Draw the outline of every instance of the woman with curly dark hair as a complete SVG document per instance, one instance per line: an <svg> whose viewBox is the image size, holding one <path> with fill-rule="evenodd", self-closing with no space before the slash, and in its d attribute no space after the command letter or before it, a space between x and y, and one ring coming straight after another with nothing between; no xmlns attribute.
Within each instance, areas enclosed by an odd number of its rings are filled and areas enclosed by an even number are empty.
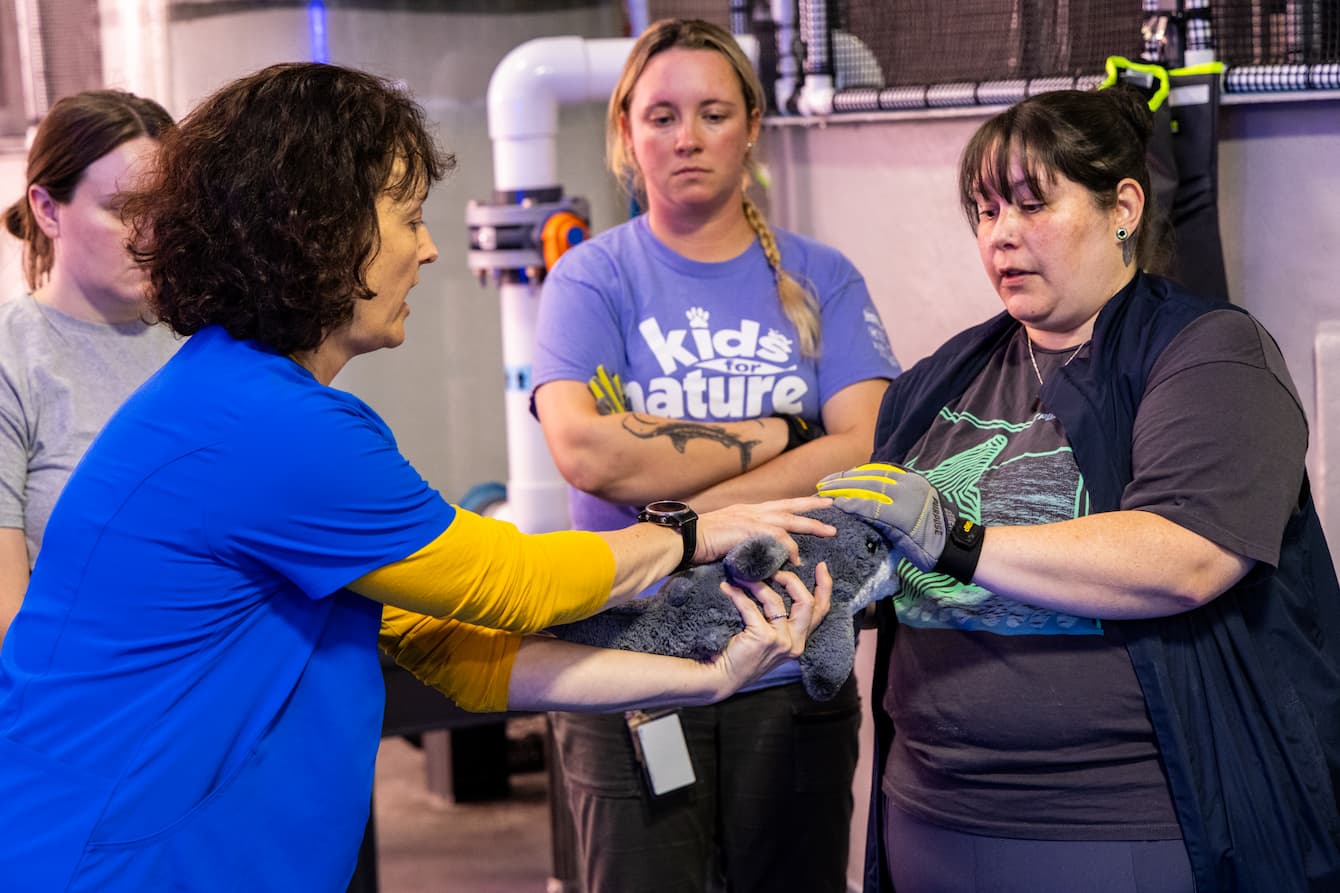
<svg viewBox="0 0 1340 893"><path fill-rule="evenodd" d="M528 634L626 600L685 561L712 561L746 535L765 531L791 544L789 532L833 532L795 513L828 503L815 497L721 510L677 531L648 523L603 534L568 532L531 536L449 505L399 454L392 434L370 406L329 384L352 356L400 344L419 267L438 256L421 214L428 190L454 163L436 148L418 105L385 80L334 66L293 63L270 68L220 89L165 139L156 178L128 205L159 317L192 339L111 420L70 481L52 517L23 607L0 653L0 853L10 888L71 890L260 889L343 890L351 876L367 815L384 691L374 644L377 639L403 665L471 710L565 709L708 702L728 695L794 656L827 608L831 581L822 573L812 596L793 574L778 578L794 601L789 618L774 589L731 590L746 627L713 663L587 648Z"/></svg>

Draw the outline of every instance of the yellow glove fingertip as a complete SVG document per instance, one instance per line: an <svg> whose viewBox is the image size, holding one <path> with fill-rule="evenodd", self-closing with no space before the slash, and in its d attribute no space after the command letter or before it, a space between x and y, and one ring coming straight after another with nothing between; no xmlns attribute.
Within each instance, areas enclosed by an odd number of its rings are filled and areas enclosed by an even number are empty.
<svg viewBox="0 0 1340 893"><path fill-rule="evenodd" d="M873 482L877 482L893 486L899 483L896 479L892 479L884 476L847 474L833 481L833 483L840 483L867 481Z"/></svg>
<svg viewBox="0 0 1340 893"><path fill-rule="evenodd" d="M832 489L820 488L821 495L836 499L845 498L851 498L869 502L875 502L883 504L893 504L893 499L885 494L863 489L844 489L840 488Z"/></svg>
<svg viewBox="0 0 1340 893"><path fill-rule="evenodd" d="M852 471L886 472L890 472L898 474L906 474L906 469L892 464L876 462L877 463L868 463L857 467Z"/></svg>

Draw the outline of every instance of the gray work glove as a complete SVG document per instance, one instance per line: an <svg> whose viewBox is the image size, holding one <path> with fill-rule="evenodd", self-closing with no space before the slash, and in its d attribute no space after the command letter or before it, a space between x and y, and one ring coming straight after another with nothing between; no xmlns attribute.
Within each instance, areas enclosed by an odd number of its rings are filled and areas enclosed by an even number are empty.
<svg viewBox="0 0 1340 893"><path fill-rule="evenodd" d="M596 372L588 382L588 388L596 400L597 411L601 415L613 414L626 412L628 408L620 377L617 372L611 377L603 365L597 365Z"/></svg>
<svg viewBox="0 0 1340 893"><path fill-rule="evenodd" d="M819 495L833 498L836 507L865 518L881 531L894 550L921 571L931 571L939 561L945 546L947 531L954 518L943 505L936 489L921 475L890 464L872 463L824 477L817 485Z"/></svg>

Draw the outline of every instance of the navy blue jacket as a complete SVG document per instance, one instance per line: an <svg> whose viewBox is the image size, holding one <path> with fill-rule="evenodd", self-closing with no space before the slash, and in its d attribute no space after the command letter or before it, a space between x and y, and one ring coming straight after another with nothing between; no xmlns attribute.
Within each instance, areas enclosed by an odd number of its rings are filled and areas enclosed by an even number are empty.
<svg viewBox="0 0 1340 893"><path fill-rule="evenodd" d="M1305 477L1284 536L1277 569L1258 563L1240 582L1205 606L1172 617L1115 622L1123 635L1149 711L1199 893L1264 891L1340 891L1340 590ZM1098 313L1089 354L1052 373L1042 390L1042 400L1063 424L1096 512L1119 510L1122 491L1131 478L1132 427L1150 371L1163 350L1186 325L1207 311L1230 306L1195 298L1165 280L1141 274ZM880 411L874 459L902 462L942 407L959 397L1019 326L1004 313L955 337L892 383ZM882 773L895 729L883 709L875 709L876 774L867 847L865 893L892 891L884 861ZM880 603L873 704L882 705L896 620L890 599Z"/></svg>

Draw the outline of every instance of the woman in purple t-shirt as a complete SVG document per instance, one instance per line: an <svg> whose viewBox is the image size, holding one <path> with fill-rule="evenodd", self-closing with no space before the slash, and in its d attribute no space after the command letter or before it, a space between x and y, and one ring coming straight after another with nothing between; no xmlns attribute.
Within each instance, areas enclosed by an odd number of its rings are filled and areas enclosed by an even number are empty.
<svg viewBox="0 0 1340 893"><path fill-rule="evenodd" d="M574 526L599 530L628 524L641 504L665 498L688 501L696 509L809 493L821 476L869 457L876 411L887 383L899 371L862 277L839 252L798 235L772 229L746 193L766 97L752 66L727 32L701 21L667 20L654 25L637 41L611 99L606 131L611 167L647 212L567 252L544 283L537 336L535 407L556 464L571 486L570 505ZM728 890L844 892L859 711L854 683L824 704L807 698L793 664L760 685L715 707L683 711L681 718L696 777L691 787L657 799L644 790L623 715L556 717L556 737L576 822L582 878L587 890L708 889L722 873ZM794 847L785 828L807 827L807 846Z"/></svg>

